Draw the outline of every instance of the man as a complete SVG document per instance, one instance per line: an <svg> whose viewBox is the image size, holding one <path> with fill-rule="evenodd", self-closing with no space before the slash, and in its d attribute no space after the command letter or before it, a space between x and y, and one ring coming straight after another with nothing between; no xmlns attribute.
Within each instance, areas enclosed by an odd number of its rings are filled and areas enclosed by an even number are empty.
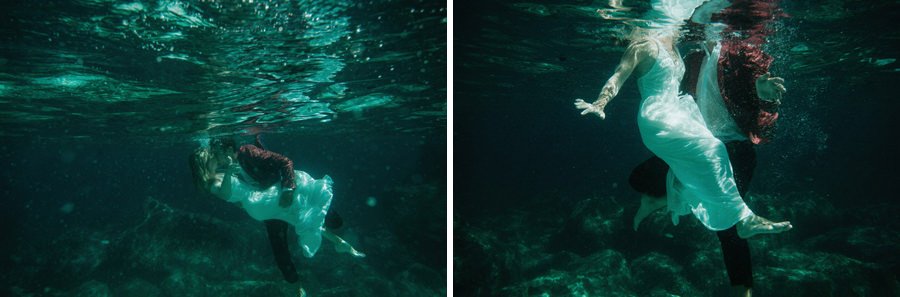
<svg viewBox="0 0 900 297"><path fill-rule="evenodd" d="M707 26L707 32L726 37L703 42L702 51L692 53L685 57L686 73L683 89L694 96L710 131L726 145L739 193L744 197L756 166L755 145L767 142L773 137L780 101L784 92L783 79L771 76L767 71L773 59L762 51L761 47L768 29L765 25L775 16L772 12L777 1L753 1L735 0L730 4L726 1L713 1L698 9L693 19L702 23L715 19L724 23L725 27ZM641 221L652 212L665 206L667 164L655 156L636 167L630 178L631 186L642 193L641 206L635 216L633 228L636 230ZM750 296L752 285L752 271L749 247L746 239L739 236L735 227L717 233L731 284L739 296Z"/></svg>
<svg viewBox="0 0 900 297"><path fill-rule="evenodd" d="M230 138L221 138L213 139L210 143L211 151L222 164L229 164L235 159L242 168L243 173L239 177L242 181L256 185L261 189L270 187L279 182L282 190L278 206L289 207L293 201L293 192L295 187L294 178L293 162L288 158L275 152L264 150L258 136L254 145L248 144L238 148L234 140ZM288 223L280 220L264 220L277 265L281 271L286 281L293 283L297 282L299 278L288 247L287 237Z"/></svg>

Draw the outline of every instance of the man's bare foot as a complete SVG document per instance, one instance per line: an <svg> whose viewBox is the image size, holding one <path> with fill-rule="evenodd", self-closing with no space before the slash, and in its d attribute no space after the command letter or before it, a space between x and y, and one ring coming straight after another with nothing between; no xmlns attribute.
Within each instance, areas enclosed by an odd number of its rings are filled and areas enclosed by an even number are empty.
<svg viewBox="0 0 900 297"><path fill-rule="evenodd" d="M633 228L636 232L641 222L653 212L662 208L666 206L667 204L665 197L654 197L645 194L641 196L641 205L635 215L633 222Z"/></svg>
<svg viewBox="0 0 900 297"><path fill-rule="evenodd" d="M755 214L751 214L751 215L743 219L737 223L737 232L739 237L746 239L758 234L771 234L780 233L792 229L792 225L789 221L779 222L776 223Z"/></svg>

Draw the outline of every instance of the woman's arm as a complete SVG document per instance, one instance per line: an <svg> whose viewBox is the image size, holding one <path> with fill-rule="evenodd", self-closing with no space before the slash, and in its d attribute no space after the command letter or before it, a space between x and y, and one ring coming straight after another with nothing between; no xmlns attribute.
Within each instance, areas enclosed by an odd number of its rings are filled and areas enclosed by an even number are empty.
<svg viewBox="0 0 900 297"><path fill-rule="evenodd" d="M210 192L215 196L221 199L228 201L231 195L232 185L232 176L234 173L236 165L232 164L232 165L226 167L226 171L220 177L217 173L210 188Z"/></svg>
<svg viewBox="0 0 900 297"><path fill-rule="evenodd" d="M232 185L232 178L238 165L232 163L232 164L226 167L227 168L223 176L220 193L220 198L221 198L227 201L231 197Z"/></svg>
<svg viewBox="0 0 900 297"><path fill-rule="evenodd" d="M649 60L648 46L652 43L645 41L629 45L614 73L607 81L601 90L597 100L590 104L581 99L576 99L575 106L579 109L583 109L582 114L595 113L603 119L605 119L605 114L603 110L608 103L617 95L622 86L636 69L642 74L646 69L646 61Z"/></svg>

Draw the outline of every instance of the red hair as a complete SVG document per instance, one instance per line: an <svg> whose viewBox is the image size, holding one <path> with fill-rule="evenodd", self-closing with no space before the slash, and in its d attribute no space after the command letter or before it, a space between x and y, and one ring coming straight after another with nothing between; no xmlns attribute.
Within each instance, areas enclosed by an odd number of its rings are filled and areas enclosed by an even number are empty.
<svg viewBox="0 0 900 297"><path fill-rule="evenodd" d="M767 142L774 135L774 125L779 115L765 106L766 102L761 101L757 96L755 81L762 75L769 72L769 67L774 59L760 48L766 42L766 37L775 31L769 25L778 17L787 16L777 8L778 0L734 0L731 6L714 15L712 19L727 25L722 42L722 46L718 61L719 65L719 84L722 96L732 116L738 125L755 144Z"/></svg>

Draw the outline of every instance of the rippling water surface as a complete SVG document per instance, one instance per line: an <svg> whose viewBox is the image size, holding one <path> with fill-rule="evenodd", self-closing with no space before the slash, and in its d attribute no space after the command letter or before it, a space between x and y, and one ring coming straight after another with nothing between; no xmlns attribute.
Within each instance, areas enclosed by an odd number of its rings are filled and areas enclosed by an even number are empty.
<svg viewBox="0 0 900 297"><path fill-rule="evenodd" d="M301 129L320 131L358 131L375 127L401 131L443 129L446 112L446 11L442 2L346 1L105 1L81 0L77 1L24 1L6 4L0 25L0 125L3 135L64 135L74 137L105 135L131 135L154 136L228 132L255 129L282 131Z"/></svg>

